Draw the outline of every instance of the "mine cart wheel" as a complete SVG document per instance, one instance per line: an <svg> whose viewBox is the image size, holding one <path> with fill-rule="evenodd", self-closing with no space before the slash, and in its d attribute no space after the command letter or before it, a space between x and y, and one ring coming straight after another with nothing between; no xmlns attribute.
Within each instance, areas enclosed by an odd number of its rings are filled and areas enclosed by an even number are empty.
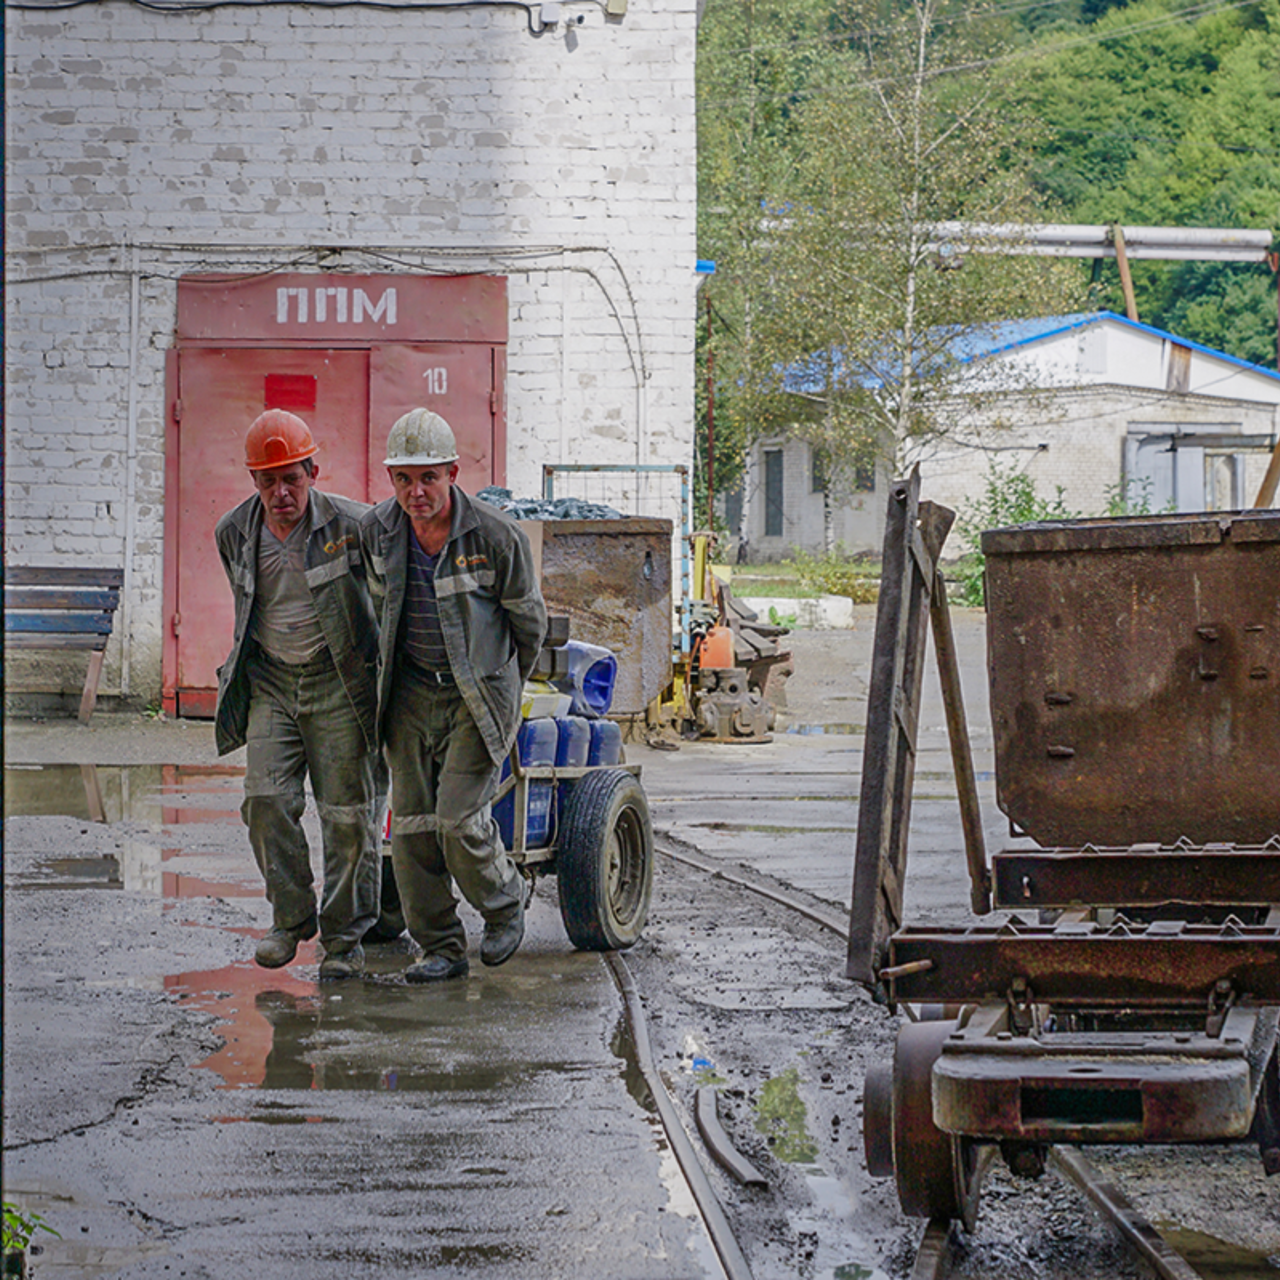
<svg viewBox="0 0 1280 1280"><path fill-rule="evenodd" d="M585 774L570 790L563 817L557 861L557 877L561 914L568 934L575 947L584 950L612 950L629 948L639 939L650 904L653 870L653 834L646 796L637 778L624 770L603 769Z"/></svg>
<svg viewBox="0 0 1280 1280"><path fill-rule="evenodd" d="M945 1041L958 1024L954 1021L929 1021L903 1025L899 1031L894 1058L892 1094L892 1158L900 1205L909 1217L958 1219L971 1232L976 1222L981 1179L985 1168L976 1142L938 1130L933 1119L931 1074Z"/></svg>
<svg viewBox="0 0 1280 1280"><path fill-rule="evenodd" d="M869 1174L874 1177L888 1177L894 1173L892 1113L893 1101L893 1068L891 1063L883 1062L874 1065L867 1071L864 1082L863 1105L863 1134L866 1165Z"/></svg>
<svg viewBox="0 0 1280 1280"><path fill-rule="evenodd" d="M406 922L390 855L382 854L379 859L381 880L379 917L375 923L364 935L364 942L369 943L391 942L400 937L405 932Z"/></svg>

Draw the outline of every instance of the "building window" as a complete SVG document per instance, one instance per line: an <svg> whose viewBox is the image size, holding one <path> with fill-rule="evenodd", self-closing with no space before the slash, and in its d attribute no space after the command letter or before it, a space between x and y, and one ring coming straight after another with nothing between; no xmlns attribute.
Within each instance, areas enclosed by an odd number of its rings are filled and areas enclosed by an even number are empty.
<svg viewBox="0 0 1280 1280"><path fill-rule="evenodd" d="M781 449L765 449L764 456L765 537L781 537L783 532L783 453Z"/></svg>

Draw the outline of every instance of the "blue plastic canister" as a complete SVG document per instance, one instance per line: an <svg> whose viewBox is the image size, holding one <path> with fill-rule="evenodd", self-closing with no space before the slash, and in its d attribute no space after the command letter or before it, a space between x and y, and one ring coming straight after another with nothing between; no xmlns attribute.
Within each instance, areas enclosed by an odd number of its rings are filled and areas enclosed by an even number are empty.
<svg viewBox="0 0 1280 1280"><path fill-rule="evenodd" d="M555 763L557 767L582 767L587 766L591 739L591 722L584 718L576 716L568 716L555 719L558 735ZM562 815L572 782L563 782L558 785L558 813Z"/></svg>
<svg viewBox="0 0 1280 1280"><path fill-rule="evenodd" d="M617 672L617 659L607 648L571 640L564 647L568 656L568 676L554 683L574 699L569 714L600 717L606 715L611 707Z"/></svg>
<svg viewBox="0 0 1280 1280"><path fill-rule="evenodd" d="M601 719L589 721L590 733L590 741L587 760L588 766L614 766L620 763L622 756L622 739L620 726L614 721Z"/></svg>
<svg viewBox="0 0 1280 1280"><path fill-rule="evenodd" d="M556 760L558 737L557 722L550 718L527 719L522 723L516 739L520 760L525 767L553 766ZM554 814L554 785L549 781L534 781L529 784L529 803L525 844L527 848L542 848L550 842ZM493 817L497 821L504 845L509 849L514 845L515 796L514 789L493 806ZM502 772L503 780L510 776L510 762L504 761Z"/></svg>

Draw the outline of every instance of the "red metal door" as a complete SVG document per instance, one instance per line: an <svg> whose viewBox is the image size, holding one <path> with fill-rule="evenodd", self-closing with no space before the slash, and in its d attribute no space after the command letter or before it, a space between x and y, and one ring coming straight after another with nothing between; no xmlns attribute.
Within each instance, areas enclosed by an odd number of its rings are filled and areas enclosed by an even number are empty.
<svg viewBox="0 0 1280 1280"><path fill-rule="evenodd" d="M368 468L370 480L370 500L376 502L393 495L383 462L387 432L398 417L417 406L440 412L452 427L460 450L459 484L470 493L491 484L505 484L505 436L501 386L500 349L481 343L454 344L426 343L409 345L389 344L374 346L370 353L369 434Z"/></svg>
<svg viewBox="0 0 1280 1280"><path fill-rule="evenodd" d="M168 712L185 716L212 716L216 697L216 669L226 658L233 634L234 602L212 538L219 517L256 491L243 463L243 439L249 423L267 407L282 407L297 413L309 423L318 445L319 488L368 501L369 473L368 352L364 350L237 348L185 348L178 353L176 397L170 426L166 523L167 555L176 558L166 577L165 701Z"/></svg>

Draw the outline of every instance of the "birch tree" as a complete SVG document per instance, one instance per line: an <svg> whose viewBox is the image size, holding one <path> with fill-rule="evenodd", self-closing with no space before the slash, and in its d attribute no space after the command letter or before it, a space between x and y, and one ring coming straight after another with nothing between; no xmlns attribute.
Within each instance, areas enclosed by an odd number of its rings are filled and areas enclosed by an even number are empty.
<svg viewBox="0 0 1280 1280"><path fill-rule="evenodd" d="M833 10L829 26L844 55L838 69L799 109L795 137L798 153L789 188L777 191L765 217L768 283L757 292L751 377L758 398L805 403L794 430L826 456L828 485L841 482L855 463L874 453L890 466L955 425L948 405L958 388L968 347L991 324L1070 308L1079 274L1040 258L1011 254L981 228L1036 220L1036 200L1023 163L1039 127L1024 109L1020 83L1001 47L999 19L979 5L949 0L842 0ZM940 230L963 222L964 234Z"/></svg>

